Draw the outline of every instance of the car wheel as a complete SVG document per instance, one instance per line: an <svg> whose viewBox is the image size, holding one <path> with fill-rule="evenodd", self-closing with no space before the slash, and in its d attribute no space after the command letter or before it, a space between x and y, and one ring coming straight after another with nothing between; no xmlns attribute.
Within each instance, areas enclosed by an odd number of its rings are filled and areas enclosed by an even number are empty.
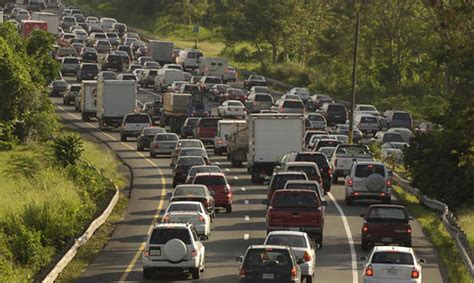
<svg viewBox="0 0 474 283"><path fill-rule="evenodd" d="M349 206L353 204L353 199L350 197L346 197L345 200L345 204Z"/></svg>
<svg viewBox="0 0 474 283"><path fill-rule="evenodd" d="M367 251L369 247L369 245L367 241L363 240L362 239L361 246L362 251Z"/></svg>
<svg viewBox="0 0 474 283"><path fill-rule="evenodd" d="M150 156L151 158L155 158L156 156L156 154L150 151Z"/></svg>
<svg viewBox="0 0 474 283"><path fill-rule="evenodd" d="M231 213L232 211L232 205L231 204L227 206L226 209L226 213Z"/></svg>
<svg viewBox="0 0 474 283"><path fill-rule="evenodd" d="M319 244L319 249L323 248L323 239L322 235L320 235L316 242L317 242L318 246Z"/></svg>
<svg viewBox="0 0 474 283"><path fill-rule="evenodd" d="M313 281L313 277L310 275L305 277L305 282L308 283L312 283Z"/></svg>
<svg viewBox="0 0 474 283"><path fill-rule="evenodd" d="M137 147L138 152L139 151L143 151L145 149L142 147Z"/></svg>
<svg viewBox="0 0 474 283"><path fill-rule="evenodd" d="M200 272L199 268L193 268L191 271L192 279L200 279Z"/></svg>
<svg viewBox="0 0 474 283"><path fill-rule="evenodd" d="M125 135L121 135L121 140L122 142L126 142L127 141L127 137Z"/></svg>
<svg viewBox="0 0 474 283"><path fill-rule="evenodd" d="M251 175L251 179L252 183L260 183L260 177L258 172L256 171L252 171Z"/></svg>
<svg viewBox="0 0 474 283"><path fill-rule="evenodd" d="M144 266L143 271L143 278L146 280L151 279L152 275L152 270L149 268L145 268Z"/></svg>

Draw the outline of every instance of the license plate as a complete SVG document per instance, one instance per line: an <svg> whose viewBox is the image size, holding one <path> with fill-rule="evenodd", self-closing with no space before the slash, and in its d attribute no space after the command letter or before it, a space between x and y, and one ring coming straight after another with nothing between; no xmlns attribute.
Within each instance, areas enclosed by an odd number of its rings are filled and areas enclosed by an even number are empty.
<svg viewBox="0 0 474 283"><path fill-rule="evenodd" d="M393 240L389 237L384 237L382 238L382 242L386 243L384 242L390 242Z"/></svg>
<svg viewBox="0 0 474 283"><path fill-rule="evenodd" d="M161 250L159 249L151 249L150 251L150 255L153 256L161 256Z"/></svg>
<svg viewBox="0 0 474 283"><path fill-rule="evenodd" d="M388 269L386 270L387 274L392 275L398 275L398 270L396 269Z"/></svg>
<svg viewBox="0 0 474 283"><path fill-rule="evenodd" d="M262 275L262 279L274 279L274 274L263 273Z"/></svg>

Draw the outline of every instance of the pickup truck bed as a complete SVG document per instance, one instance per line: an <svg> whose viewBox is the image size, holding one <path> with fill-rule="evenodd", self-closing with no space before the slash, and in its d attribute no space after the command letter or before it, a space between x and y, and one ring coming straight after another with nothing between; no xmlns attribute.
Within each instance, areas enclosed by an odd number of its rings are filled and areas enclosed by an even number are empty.
<svg viewBox="0 0 474 283"><path fill-rule="evenodd" d="M337 183L339 177L344 177L350 174L351 169L354 162L367 161L374 161L373 157L368 147L364 145L341 144L336 147L334 154L331 159L331 163L333 170L333 183Z"/></svg>

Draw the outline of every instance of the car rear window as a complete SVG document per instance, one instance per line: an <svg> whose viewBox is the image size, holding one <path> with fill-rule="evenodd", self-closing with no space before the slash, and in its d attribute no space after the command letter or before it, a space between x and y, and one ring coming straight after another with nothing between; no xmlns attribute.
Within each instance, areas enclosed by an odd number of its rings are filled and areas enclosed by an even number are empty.
<svg viewBox="0 0 474 283"><path fill-rule="evenodd" d="M324 155L320 154L298 154L295 159L295 161L301 161L314 162L320 167L328 166L329 165L327 159Z"/></svg>
<svg viewBox="0 0 474 283"><path fill-rule="evenodd" d="M336 154L349 154L347 155L370 154L365 146L346 146L342 147L340 146L337 150Z"/></svg>
<svg viewBox="0 0 474 283"><path fill-rule="evenodd" d="M401 220L405 221L407 219L406 216L404 209L400 208L392 207L372 207L369 212L368 217L371 221L375 220L383 220L387 221L387 219L390 219L390 221L397 220Z"/></svg>
<svg viewBox="0 0 474 283"><path fill-rule="evenodd" d="M393 119L402 120L411 120L411 118L409 114L410 113L402 112L396 112L395 114L394 112Z"/></svg>
<svg viewBox="0 0 474 283"><path fill-rule="evenodd" d="M244 261L244 265L246 268L253 267L269 267L273 269L288 268L293 265L292 260L287 250L267 249L252 249L247 252L246 257Z"/></svg>
<svg viewBox="0 0 474 283"><path fill-rule="evenodd" d="M308 118L309 120L314 121L324 121L324 117L321 115L309 115Z"/></svg>
<svg viewBox="0 0 474 283"><path fill-rule="evenodd" d="M328 111L339 112L345 112L346 110L346 109L344 105L336 104L330 104L327 109Z"/></svg>
<svg viewBox="0 0 474 283"><path fill-rule="evenodd" d="M297 183L291 183L286 185L286 189L292 189L305 190L309 190L317 192L318 190L318 186L315 184Z"/></svg>
<svg viewBox="0 0 474 283"><path fill-rule="evenodd" d="M177 165L190 166L201 165L205 165L205 163L203 159L199 157L186 157L184 158L179 158L177 163L179 164Z"/></svg>
<svg viewBox="0 0 474 283"><path fill-rule="evenodd" d="M312 208L319 207L319 200L315 192L309 191L289 191L281 190L274 193L271 203L272 207L287 207L308 208Z"/></svg>
<svg viewBox="0 0 474 283"><path fill-rule="evenodd" d="M154 229L150 238L150 244L159 245L165 244L170 240L174 239L178 239L182 241L186 244L191 244L191 236L188 230L186 229L178 229L174 228L170 229L164 228L160 228L158 229Z"/></svg>
<svg viewBox="0 0 474 283"><path fill-rule="evenodd" d="M284 188L285 185L288 180L306 180L305 176L302 174L278 174L280 175L275 175L271 185L271 189L282 188Z"/></svg>
<svg viewBox="0 0 474 283"><path fill-rule="evenodd" d="M231 101L227 103L229 104L227 105L232 106L242 106L242 103L233 101Z"/></svg>
<svg viewBox="0 0 474 283"><path fill-rule="evenodd" d="M199 125L200 127L211 128L217 128L218 123L218 119L203 119L205 118L201 119Z"/></svg>
<svg viewBox="0 0 474 283"><path fill-rule="evenodd" d="M403 140L402 136L398 133L385 133L383 137L383 142L403 142Z"/></svg>
<svg viewBox="0 0 474 283"><path fill-rule="evenodd" d="M174 196L178 196L197 195L205 195L205 192L203 188L197 187L180 187L175 189Z"/></svg>
<svg viewBox="0 0 474 283"><path fill-rule="evenodd" d="M185 147L202 147L201 142L199 141L187 140L189 141L181 141L178 143L178 147L184 148Z"/></svg>
<svg viewBox="0 0 474 283"><path fill-rule="evenodd" d="M130 123L151 123L149 116L145 115L128 115L126 118L125 122Z"/></svg>
<svg viewBox="0 0 474 283"><path fill-rule="evenodd" d="M308 248L306 239L302 236L296 235L271 235L271 237L270 235L265 243L267 245L277 245L288 246L294 248Z"/></svg>
<svg viewBox="0 0 474 283"><path fill-rule="evenodd" d="M317 176L319 175L315 169L314 167L310 166L290 166L286 169L289 171L293 171L302 172L306 173L306 174L308 177Z"/></svg>
<svg viewBox="0 0 474 283"><path fill-rule="evenodd" d="M80 91L81 90L81 86L79 85L75 85L71 86L70 90L73 91Z"/></svg>
<svg viewBox="0 0 474 283"><path fill-rule="evenodd" d="M186 149L182 148L180 152L180 156L205 156L206 154L205 150L201 148L196 148Z"/></svg>
<svg viewBox="0 0 474 283"><path fill-rule="evenodd" d="M214 78L208 77L205 79L205 83L212 83L221 84L222 82L222 80L218 78Z"/></svg>
<svg viewBox="0 0 474 283"><path fill-rule="evenodd" d="M341 143L337 140L320 140L317 145L318 148L325 147L335 147Z"/></svg>
<svg viewBox="0 0 474 283"><path fill-rule="evenodd" d="M226 179L222 176L197 176L194 181L194 184L199 184L213 186L227 185Z"/></svg>
<svg viewBox="0 0 474 283"><path fill-rule="evenodd" d="M201 210L201 208L199 204L195 203L190 203L176 202L172 202L169 206L167 210L167 212L181 211L200 212Z"/></svg>
<svg viewBox="0 0 474 283"><path fill-rule="evenodd" d="M153 129L145 129L144 131L144 135L150 136L154 136L159 133L163 133L166 131L162 128L157 128Z"/></svg>
<svg viewBox="0 0 474 283"><path fill-rule="evenodd" d="M414 264L414 260L413 256L409 253L399 252L393 252L387 251L389 252L375 252L372 257L371 263L378 264L395 264L408 265L412 265Z"/></svg>
<svg viewBox="0 0 474 283"><path fill-rule="evenodd" d="M374 117L361 117L361 123L373 123L378 124L378 120Z"/></svg>
<svg viewBox="0 0 474 283"><path fill-rule="evenodd" d="M358 164L356 168L355 175L355 177L362 178L366 178L375 173L385 177L385 173L384 166L379 164Z"/></svg>
<svg viewBox="0 0 474 283"><path fill-rule="evenodd" d="M94 71L98 71L98 66L96 65L83 65L82 68L83 70Z"/></svg>
<svg viewBox="0 0 474 283"><path fill-rule="evenodd" d="M272 96L268 94L257 94L255 97L255 101L270 102L272 102Z"/></svg>
<svg viewBox="0 0 474 283"><path fill-rule="evenodd" d="M66 58L65 60L64 58L64 63L69 64L78 64L79 62L80 61L76 58Z"/></svg>
<svg viewBox="0 0 474 283"><path fill-rule="evenodd" d="M190 177L191 176L194 176L198 174L199 173L220 173L222 172L220 168L215 166L204 166L206 167L191 168L189 172Z"/></svg>
<svg viewBox="0 0 474 283"><path fill-rule="evenodd" d="M176 135L172 134L160 134L155 137L156 142L157 141L177 141L178 139L178 137Z"/></svg>
<svg viewBox="0 0 474 283"><path fill-rule="evenodd" d="M286 100L288 101L284 101L283 106L283 107L288 108L302 108L304 107L302 102L300 101L292 101Z"/></svg>

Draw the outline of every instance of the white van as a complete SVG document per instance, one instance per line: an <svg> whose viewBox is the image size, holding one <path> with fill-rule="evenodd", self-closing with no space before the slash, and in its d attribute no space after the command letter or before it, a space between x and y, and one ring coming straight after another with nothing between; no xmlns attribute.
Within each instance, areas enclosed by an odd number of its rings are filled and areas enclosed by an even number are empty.
<svg viewBox="0 0 474 283"><path fill-rule="evenodd" d="M228 60L224 58L209 58L203 57L199 59L198 63L199 69L198 74L204 76L214 76L219 78L224 79L225 73L225 71L228 66Z"/></svg>
<svg viewBox="0 0 474 283"><path fill-rule="evenodd" d="M187 49L185 50L181 50L176 58L176 63L182 65L185 71L190 70L194 70L198 69L199 65L198 66L198 61L202 56L203 58L203 54L201 51L194 49Z"/></svg>
<svg viewBox="0 0 474 283"><path fill-rule="evenodd" d="M180 70L176 69L172 69L166 68L168 69L159 69L155 78L154 89L158 91L163 90L172 84L173 82L178 81L184 81L184 72Z"/></svg>
<svg viewBox="0 0 474 283"><path fill-rule="evenodd" d="M100 26L103 28L104 32L112 32L113 30L114 24L117 23L117 20L113 18L108 18L104 17L100 19Z"/></svg>

